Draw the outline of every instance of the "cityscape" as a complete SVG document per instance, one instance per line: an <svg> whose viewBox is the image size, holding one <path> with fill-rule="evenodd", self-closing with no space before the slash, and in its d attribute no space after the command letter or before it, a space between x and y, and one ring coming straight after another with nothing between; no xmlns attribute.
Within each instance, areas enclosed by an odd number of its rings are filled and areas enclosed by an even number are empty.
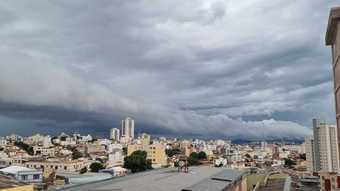
<svg viewBox="0 0 340 191"><path fill-rule="evenodd" d="M241 2L231 0L153 1L93 1L89 0L33 1L13 1L0 2L0 121L0 191L340 191L340 49L340 3L335 0L280 0L274 1L256 0Z"/></svg>

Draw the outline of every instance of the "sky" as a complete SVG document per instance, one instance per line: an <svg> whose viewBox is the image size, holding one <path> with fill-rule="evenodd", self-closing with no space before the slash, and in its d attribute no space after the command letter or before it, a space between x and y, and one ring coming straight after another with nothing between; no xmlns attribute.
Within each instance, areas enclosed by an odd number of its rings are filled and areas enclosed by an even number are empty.
<svg viewBox="0 0 340 191"><path fill-rule="evenodd" d="M325 46L324 39L330 8L340 3L334 0L278 0L274 1L262 0L241 1L231 0L164 0L160 1L144 0L104 0L100 1L84 0L40 0L34 1L5 0L0 2L0 136L14 133L29 135L34 133L57 134L63 132L77 132L108 136L109 128L120 127L120 120L128 116L134 118L137 132L145 132L155 135L164 135L202 137L220 137L236 139L287 138L301 138L311 134L312 117L333 123L335 119L330 47Z"/></svg>

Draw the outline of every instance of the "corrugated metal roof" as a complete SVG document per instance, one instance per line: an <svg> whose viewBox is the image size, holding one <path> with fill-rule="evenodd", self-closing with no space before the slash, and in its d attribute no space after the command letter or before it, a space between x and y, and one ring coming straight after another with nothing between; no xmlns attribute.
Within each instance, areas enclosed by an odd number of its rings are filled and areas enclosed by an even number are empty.
<svg viewBox="0 0 340 191"><path fill-rule="evenodd" d="M15 166L11 166L6 168L0 169L0 172L2 172L6 174L15 174L19 172L28 171L36 171L35 169L25 168L27 167Z"/></svg>
<svg viewBox="0 0 340 191"><path fill-rule="evenodd" d="M207 178L192 186L191 186L181 190L184 191L220 191L227 188L230 185L241 179L245 172L241 171L238 171L230 169L226 169L208 178Z"/></svg>

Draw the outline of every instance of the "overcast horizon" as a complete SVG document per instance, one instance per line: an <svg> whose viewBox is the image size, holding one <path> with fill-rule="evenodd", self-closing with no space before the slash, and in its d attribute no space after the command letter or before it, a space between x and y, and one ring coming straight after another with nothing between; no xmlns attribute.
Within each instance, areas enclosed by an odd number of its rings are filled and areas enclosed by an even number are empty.
<svg viewBox="0 0 340 191"><path fill-rule="evenodd" d="M76 0L52 1L41 0L31 1L8 0L0 2L0 55L2 59L0 63L0 137L14 132L19 134L77 132L103 135L114 127L119 128L121 120L128 116L135 119L137 132L146 132L159 135L210 137L223 137L237 139L278 138L301 138L312 133L311 129L312 119L316 118L335 124L335 114L330 47L326 47L324 41L330 8L340 4L335 1L309 0L280 0L274 1L256 0L244 2L229 0L203 0L181 1L175 0L153 1L119 1L80 1Z"/></svg>

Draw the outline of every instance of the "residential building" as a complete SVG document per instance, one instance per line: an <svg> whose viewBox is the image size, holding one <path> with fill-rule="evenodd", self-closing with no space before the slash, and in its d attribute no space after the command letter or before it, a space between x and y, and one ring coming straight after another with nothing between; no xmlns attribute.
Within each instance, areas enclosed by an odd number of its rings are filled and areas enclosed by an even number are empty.
<svg viewBox="0 0 340 191"><path fill-rule="evenodd" d="M107 167L112 167L123 166L124 164L124 158L122 149L116 149L118 148L114 149L113 149L111 153L110 152L108 156Z"/></svg>
<svg viewBox="0 0 340 191"><path fill-rule="evenodd" d="M334 172L338 170L338 151L337 144L338 146L337 133L337 129L335 125L327 124L328 123L323 123L316 119L313 119L314 147L314 159L315 161L313 165L316 171L319 171Z"/></svg>
<svg viewBox="0 0 340 191"><path fill-rule="evenodd" d="M318 175L320 175L320 191L339 191L340 189L340 176L335 172L322 172Z"/></svg>
<svg viewBox="0 0 340 191"><path fill-rule="evenodd" d="M332 58L332 62L334 85L335 102L336 106L335 108L336 114L336 120L337 128L338 135L337 133L338 144L340 143L339 139L340 139L339 131L340 125L340 63L340 11L340 7L336 7L331 9L329 17L326 35L325 40L327 46L331 46ZM339 144L337 148L340 148ZM338 159L340 159L340 156L338 156Z"/></svg>
<svg viewBox="0 0 340 191"><path fill-rule="evenodd" d="M22 164L28 168L40 169L49 170L54 170L58 172L77 172L81 170L81 169L85 167L89 167L90 163L90 161L86 160L65 160L55 159L52 159L48 160L43 160L29 161Z"/></svg>
<svg viewBox="0 0 340 191"><path fill-rule="evenodd" d="M340 7L335 7L331 9L329 17L327 29L326 33L325 42L327 46L331 46L332 60L332 64L334 84L335 109L336 113L336 124L337 128L336 131L337 145L336 145L339 150L340 138L340 80L340 23ZM320 175L320 183L321 191L339 190L340 186L340 177L338 173L328 172L321 172ZM338 151L337 159L336 161L339 167L340 152Z"/></svg>
<svg viewBox="0 0 340 191"><path fill-rule="evenodd" d="M279 147L277 145L273 145L272 150L272 158L276 160L280 159L280 154Z"/></svg>
<svg viewBox="0 0 340 191"><path fill-rule="evenodd" d="M266 141L265 142L264 140L260 142L260 149L261 151L265 151L267 147L267 145L268 145Z"/></svg>
<svg viewBox="0 0 340 191"><path fill-rule="evenodd" d="M191 156L189 155L193 152L193 148L191 142L188 140L183 140L180 144L180 149L184 151L184 154L187 156Z"/></svg>
<svg viewBox="0 0 340 191"><path fill-rule="evenodd" d="M50 156L51 157L55 156L55 148L53 147L36 146L33 146L33 150L34 154L35 155Z"/></svg>
<svg viewBox="0 0 340 191"><path fill-rule="evenodd" d="M19 135L14 134L10 134L12 135L6 136L6 139L11 142L22 141L23 141L23 137Z"/></svg>
<svg viewBox="0 0 340 191"><path fill-rule="evenodd" d="M55 142L53 143L59 144L63 146L75 146L77 144L76 139L75 137L71 136L68 135L63 132L64 133L62 133L57 137L59 138L52 140Z"/></svg>
<svg viewBox="0 0 340 191"><path fill-rule="evenodd" d="M93 153L102 153L106 152L105 146L98 143L95 143L91 144L87 144L85 149L86 153L90 154Z"/></svg>
<svg viewBox="0 0 340 191"><path fill-rule="evenodd" d="M0 146L6 146L7 145L7 141L5 137L0 137Z"/></svg>
<svg viewBox="0 0 340 191"><path fill-rule="evenodd" d="M122 120L121 127L121 131L122 135L121 136L124 142L129 142L134 139L134 132L135 124L133 119L129 117L125 118L127 119Z"/></svg>
<svg viewBox="0 0 340 191"><path fill-rule="evenodd" d="M27 144L32 145L36 145L40 144L39 145L43 144L44 140L45 140L45 136L38 134L34 134L36 135L33 135L24 139L24 142Z"/></svg>
<svg viewBox="0 0 340 191"><path fill-rule="evenodd" d="M11 160L5 152L1 151L0 154L0 168L3 168L9 166Z"/></svg>
<svg viewBox="0 0 340 191"><path fill-rule="evenodd" d="M316 162L314 158L315 154L314 149L314 138L313 136L309 136L305 138L305 142L306 156L306 164L307 170L311 172L315 172L317 171L316 166L314 163Z"/></svg>
<svg viewBox="0 0 340 191"><path fill-rule="evenodd" d="M6 175L9 175L13 177L19 181L29 183L41 183L43 178L42 171L40 170L32 169L20 166L11 166L6 168L0 169L0 172Z"/></svg>
<svg viewBox="0 0 340 191"><path fill-rule="evenodd" d="M112 128L110 131L110 139L117 141L120 141L120 130L116 128Z"/></svg>
<svg viewBox="0 0 340 191"><path fill-rule="evenodd" d="M166 146L162 144L158 143L150 144L150 136L146 134L143 134L141 138L141 143L139 144L132 144L128 145L127 153L128 157L130 155L135 151L139 150L146 151L147 153L147 159L150 159L152 162L152 166L155 168L168 165L167 164L167 156L165 152Z"/></svg>

